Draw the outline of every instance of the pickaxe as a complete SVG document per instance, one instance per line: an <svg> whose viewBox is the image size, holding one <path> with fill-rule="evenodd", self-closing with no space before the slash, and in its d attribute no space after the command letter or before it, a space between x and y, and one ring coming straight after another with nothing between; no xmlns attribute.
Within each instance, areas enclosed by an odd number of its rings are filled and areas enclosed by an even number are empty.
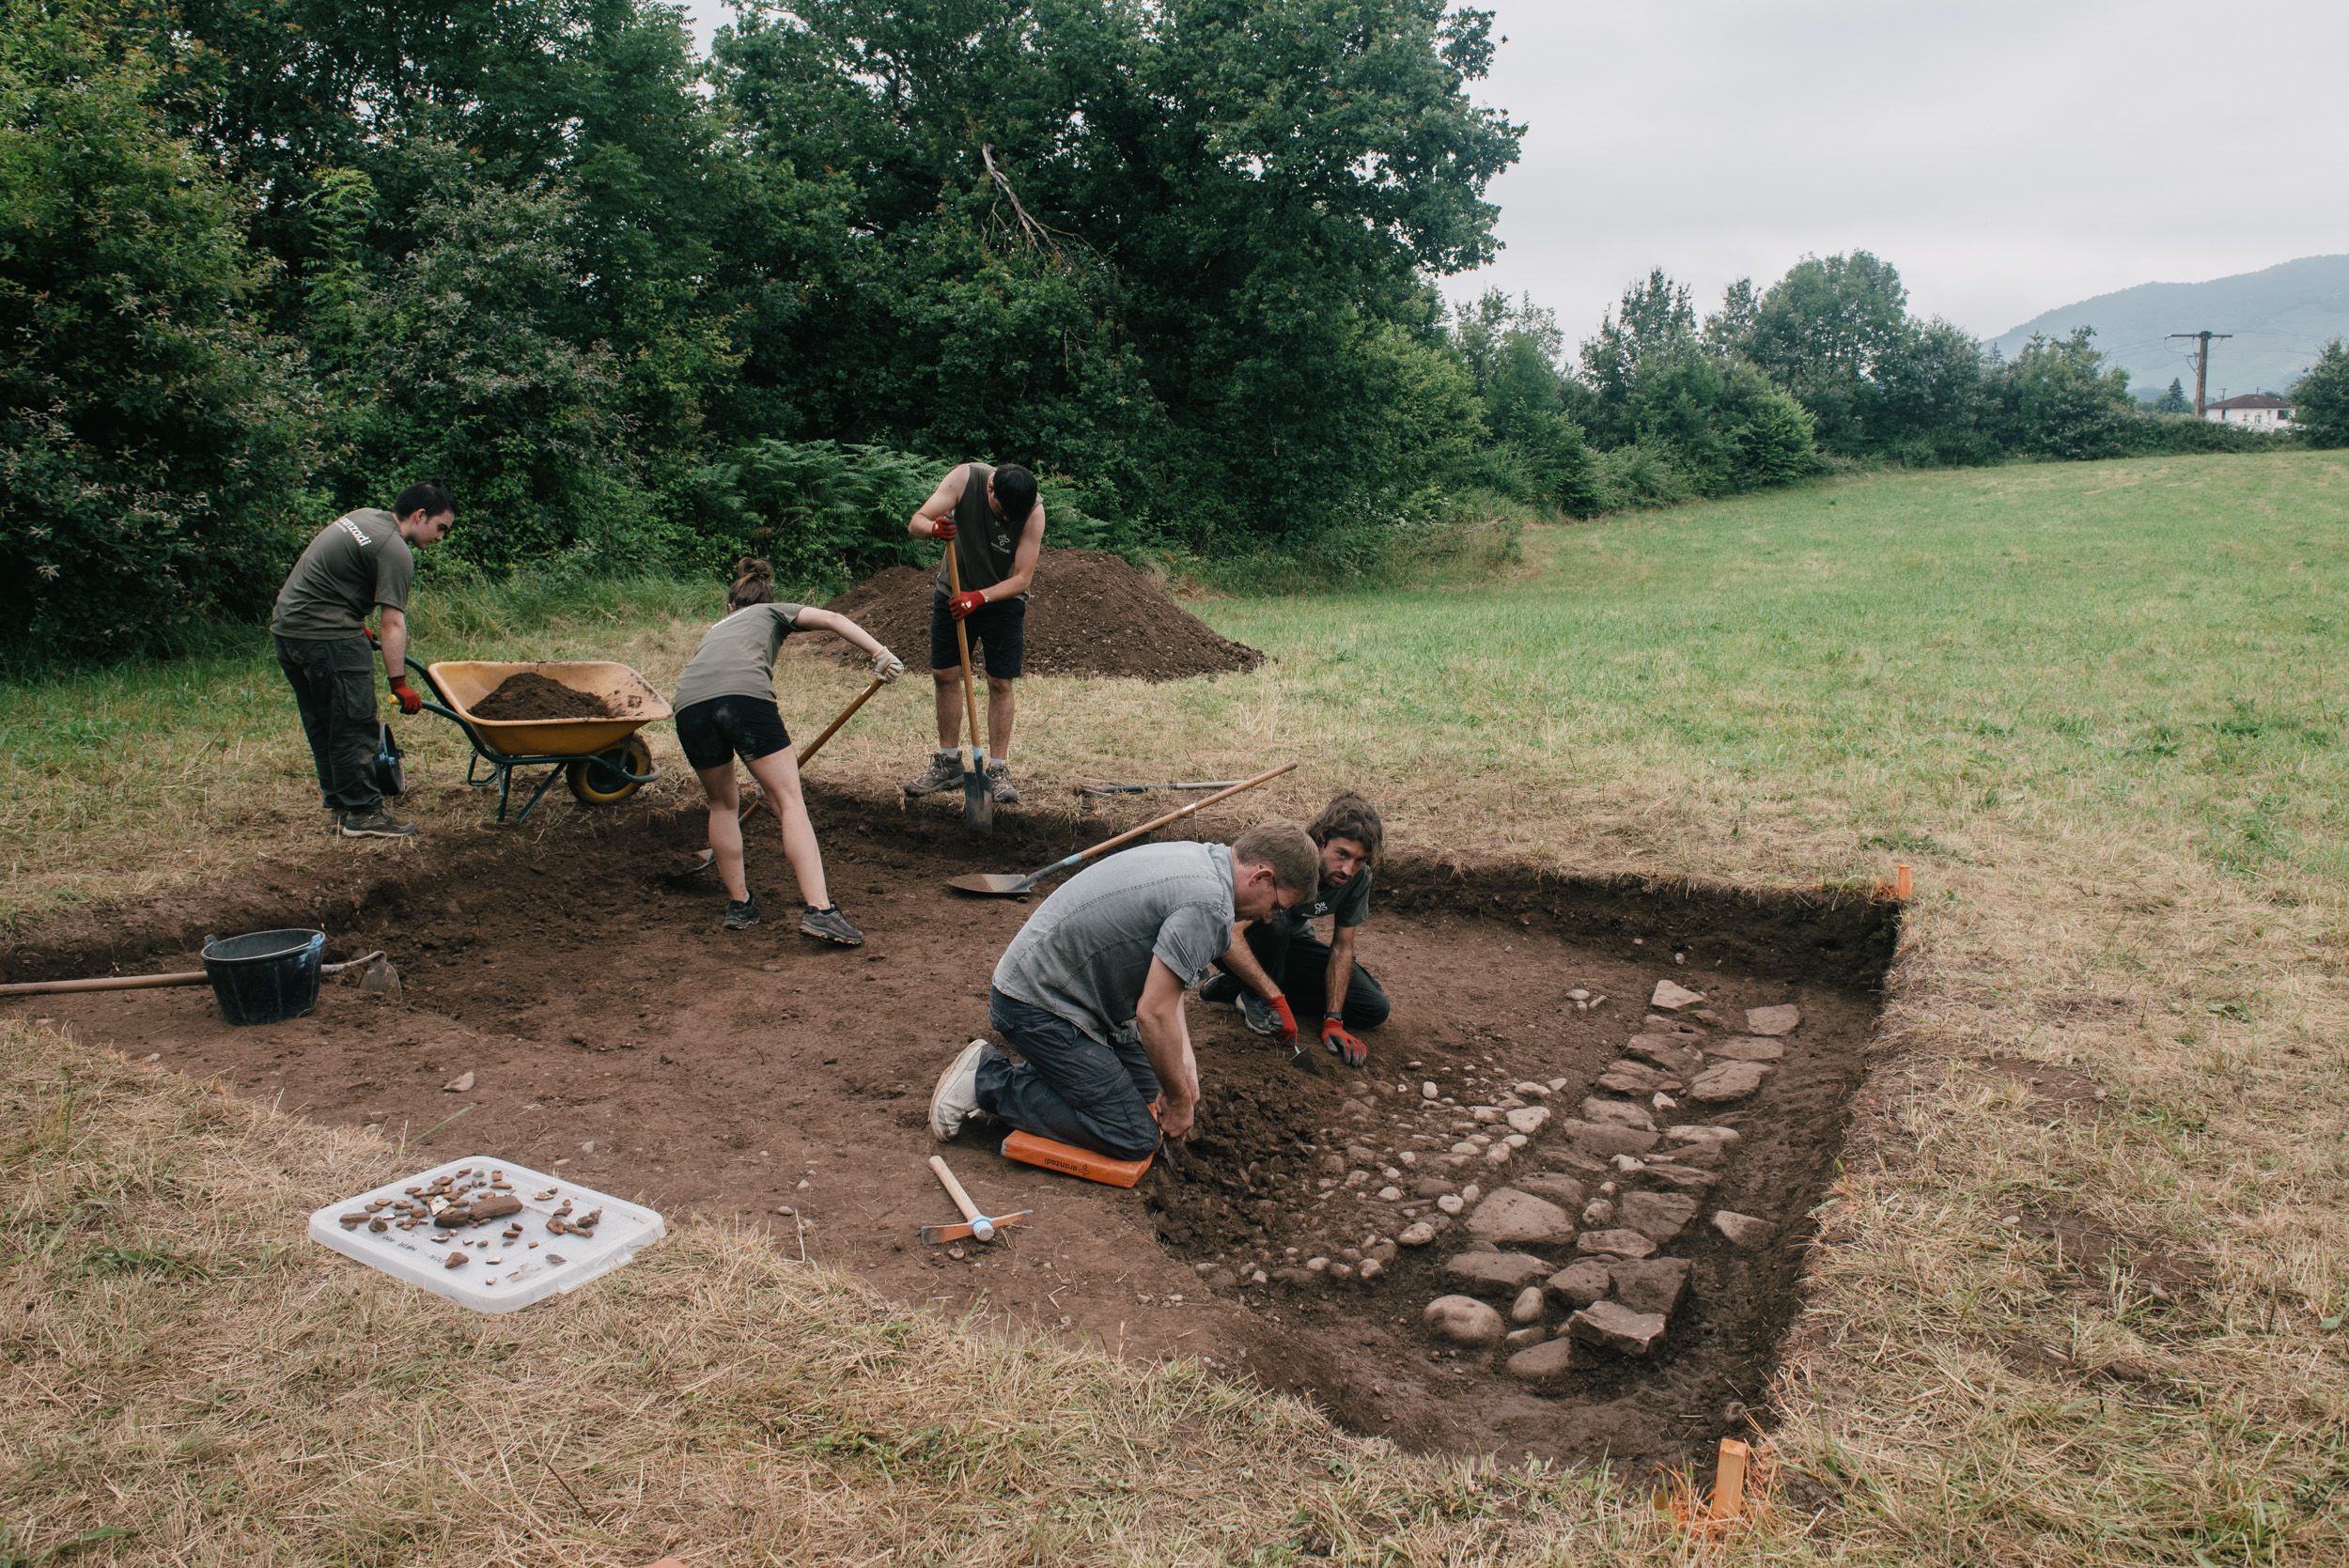
<svg viewBox="0 0 2349 1568"><path fill-rule="evenodd" d="M941 1157L933 1155L928 1160L928 1165L966 1219L961 1224L922 1226L921 1238L925 1244L940 1244L970 1237L983 1242L991 1241L999 1228L1017 1224L1033 1216L1033 1210L1023 1210L1001 1216L991 1217L982 1214Z"/></svg>

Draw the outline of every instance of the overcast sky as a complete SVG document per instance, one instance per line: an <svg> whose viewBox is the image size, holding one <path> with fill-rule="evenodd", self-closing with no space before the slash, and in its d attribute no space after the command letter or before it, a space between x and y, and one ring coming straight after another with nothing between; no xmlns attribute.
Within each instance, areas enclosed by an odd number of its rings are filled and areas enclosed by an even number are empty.
<svg viewBox="0 0 2349 1568"><path fill-rule="evenodd" d="M1504 250L1493 268L1443 285L1455 299L1496 286L1555 309L1570 341L1586 335L1626 282L1658 264L1690 286L1703 310L1740 274L1766 286L1803 255L1868 248L1898 267L1917 309L1992 337L2049 308L2141 282L2204 280L2310 255L2349 251L2349 2L2338 0L1485 0L1506 41L1476 96L1527 126L1520 163L1493 184ZM702 39L726 15L721 0L692 0Z"/></svg>

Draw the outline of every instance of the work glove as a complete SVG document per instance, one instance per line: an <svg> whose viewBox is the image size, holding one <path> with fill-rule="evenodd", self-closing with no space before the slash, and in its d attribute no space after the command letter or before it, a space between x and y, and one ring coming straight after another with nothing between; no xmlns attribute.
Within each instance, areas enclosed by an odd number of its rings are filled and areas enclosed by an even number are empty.
<svg viewBox="0 0 2349 1568"><path fill-rule="evenodd" d="M421 695L401 676L394 676L389 683L390 693L397 701L403 714L412 716L420 711L422 701Z"/></svg>
<svg viewBox="0 0 2349 1568"><path fill-rule="evenodd" d="M1285 995L1277 995L1268 1000L1268 1006L1281 1024L1280 1044L1295 1048L1300 1031Z"/></svg>
<svg viewBox="0 0 2349 1568"><path fill-rule="evenodd" d="M942 517L930 520L931 538L941 541L952 541L956 536L956 526L951 517Z"/></svg>
<svg viewBox="0 0 2349 1568"><path fill-rule="evenodd" d="M983 593L977 590L969 590L953 596L949 601L949 614L956 620L964 619L984 606L987 601Z"/></svg>
<svg viewBox="0 0 2349 1568"><path fill-rule="evenodd" d="M872 664L872 675L875 680L885 685L894 681L905 672L906 667L902 660L884 648L874 657Z"/></svg>
<svg viewBox="0 0 2349 1568"><path fill-rule="evenodd" d="M1367 1061L1367 1046L1346 1030L1339 1015L1326 1015L1322 1022L1320 1033L1325 1048L1350 1066L1363 1067Z"/></svg>
<svg viewBox="0 0 2349 1568"><path fill-rule="evenodd" d="M371 648L381 649L381 640L375 629L363 625L361 629Z"/></svg>

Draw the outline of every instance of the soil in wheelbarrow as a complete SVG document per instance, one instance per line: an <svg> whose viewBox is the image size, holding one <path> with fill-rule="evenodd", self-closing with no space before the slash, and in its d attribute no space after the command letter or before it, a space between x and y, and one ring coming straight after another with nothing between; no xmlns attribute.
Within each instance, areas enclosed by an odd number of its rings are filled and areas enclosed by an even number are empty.
<svg viewBox="0 0 2349 1568"><path fill-rule="evenodd" d="M474 718L500 722L568 719L605 719L628 717L615 711L601 696L571 688L540 675L527 670L509 676L470 708Z"/></svg>
<svg viewBox="0 0 2349 1568"><path fill-rule="evenodd" d="M73 913L0 951L0 979L180 968L203 930L321 925L335 959L387 946L405 985L397 1001L331 982L312 1015L262 1030L226 1027L201 988L39 997L5 1010L53 1018L88 1042L225 1084L321 1123L373 1126L411 1142L411 1163L487 1152L649 1203L668 1215L763 1223L789 1253L862 1274L889 1296L1150 1359L1181 1354L1314 1399L1346 1426L1417 1449L1611 1461L1633 1470L1690 1461L1761 1418L1875 1017L1896 919L1871 901L1597 878L1397 855L1382 873L1360 952L1395 1001L1365 1071L1301 1071L1227 1007L1190 1006L1206 1093L1194 1134L1126 1192L1004 1163L983 1133L967 1134L948 1157L982 1206L1035 1214L991 1246L924 1249L918 1226L957 1217L926 1170L926 1100L940 1066L984 1024L989 967L1034 903L948 900L946 877L1042 862L1102 829L1018 821L975 848L957 828L809 786L833 894L868 936L853 952L801 938L777 834L751 833L749 872L769 916L746 933L722 930L719 888L662 878L704 841L700 810L581 814L531 837L489 834L426 857L256 866L231 900ZM1510 1370L1517 1347L1442 1340L1423 1321L1435 1298L1467 1295L1507 1319L1522 1288L1595 1258L1626 1312L1688 1282L1646 1356L1575 1342L1564 1292L1537 1289L1529 1323L1566 1363L1539 1377ZM1688 1065L1767 1066L1756 1088L1705 1103ZM1610 1119L1727 1127L1733 1145L1704 1149ZM1661 1108L1635 1071L1604 1084L1623 1060L1688 1082ZM1756 1034L1748 1008L1797 1007L1792 1033ZM1659 979L1703 995L1648 1022Z"/></svg>
<svg viewBox="0 0 2349 1568"><path fill-rule="evenodd" d="M1152 579L1116 556L1099 551L1046 548L1041 553L1024 617L1024 672L1031 675L1133 677L1155 682L1251 671L1263 661L1263 653L1219 634L1173 600ZM892 567L854 586L823 608L848 616L915 665L926 659L936 567ZM850 663L863 660L854 647L826 640L826 653Z"/></svg>

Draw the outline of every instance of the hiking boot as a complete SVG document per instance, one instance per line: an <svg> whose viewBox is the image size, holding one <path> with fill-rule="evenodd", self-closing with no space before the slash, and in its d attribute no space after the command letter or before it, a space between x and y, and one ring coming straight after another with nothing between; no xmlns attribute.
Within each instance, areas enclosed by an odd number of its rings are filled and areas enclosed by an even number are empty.
<svg viewBox="0 0 2349 1568"><path fill-rule="evenodd" d="M986 766L986 777L992 798L1000 803L1018 804L1020 799L1019 792L1009 778L1007 760L989 760Z"/></svg>
<svg viewBox="0 0 2349 1568"><path fill-rule="evenodd" d="M801 934L845 946L860 946L863 940L863 934L845 918L838 906L834 905L823 909L806 907L799 928Z"/></svg>
<svg viewBox="0 0 2349 1568"><path fill-rule="evenodd" d="M743 930L758 923L761 914L754 893L739 901L728 899L723 921L723 928L730 931Z"/></svg>
<svg viewBox="0 0 2349 1568"><path fill-rule="evenodd" d="M929 1126L934 1139L941 1142L951 1141L968 1121L979 1113L976 1098L976 1081L979 1065L990 1048L986 1041L973 1039L950 1063L936 1081L929 1108Z"/></svg>
<svg viewBox="0 0 2349 1568"><path fill-rule="evenodd" d="M346 812L339 816L337 828L339 836L350 838L372 837L397 839L412 837L417 833L416 826L412 822L395 819L380 805L366 812Z"/></svg>
<svg viewBox="0 0 2349 1568"><path fill-rule="evenodd" d="M1283 1031L1280 1020L1268 1002L1252 992L1242 992L1237 999L1247 1028L1259 1035L1278 1037Z"/></svg>
<svg viewBox="0 0 2349 1568"><path fill-rule="evenodd" d="M1217 1005L1232 1004L1241 995L1241 986L1237 977L1227 973L1217 973L1206 980L1199 988L1199 998L1203 1003Z"/></svg>
<svg viewBox="0 0 2349 1568"><path fill-rule="evenodd" d="M918 797L959 786L963 775L957 750L951 748L936 750L927 770L901 785L904 794L910 797Z"/></svg>

